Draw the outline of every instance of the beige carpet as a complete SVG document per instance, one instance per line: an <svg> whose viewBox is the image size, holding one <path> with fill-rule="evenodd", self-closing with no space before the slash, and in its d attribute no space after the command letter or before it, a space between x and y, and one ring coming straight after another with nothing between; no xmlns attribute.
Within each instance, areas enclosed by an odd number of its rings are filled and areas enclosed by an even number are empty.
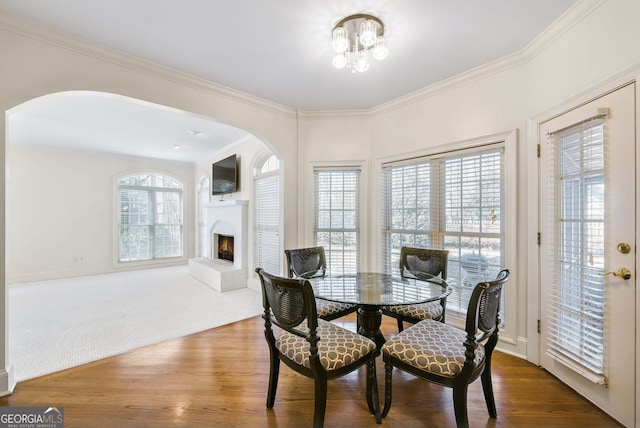
<svg viewBox="0 0 640 428"><path fill-rule="evenodd" d="M9 341L9 361L14 367L16 382L29 379L132 350L144 346L172 339L257 315L262 311L261 294L255 291L243 289L220 293L189 276L187 266L173 267L10 285L8 289Z"/></svg>

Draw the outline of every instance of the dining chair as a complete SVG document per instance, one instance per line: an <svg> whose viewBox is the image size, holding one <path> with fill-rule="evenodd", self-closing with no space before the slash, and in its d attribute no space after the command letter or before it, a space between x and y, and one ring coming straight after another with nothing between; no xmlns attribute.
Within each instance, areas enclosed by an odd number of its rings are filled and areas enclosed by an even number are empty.
<svg viewBox="0 0 640 428"><path fill-rule="evenodd" d="M434 320L425 320L409 327L384 344L381 350L385 367L385 403L382 418L388 414L392 400L392 371L395 367L423 379L443 386L452 388L456 423L458 428L468 428L467 401L467 386L480 376L489 415L493 418L497 417L491 377L491 358L498 339L499 311L503 285L508 281L510 273L507 268L498 273L496 280L478 283L473 290L467 309L465 331Z"/></svg>
<svg viewBox="0 0 640 428"><path fill-rule="evenodd" d="M431 276L439 276L445 281L447 277L447 272L448 250L427 249L403 246L401 249L399 265L401 276L419 277L421 272ZM413 324L426 319L431 319L443 322L445 321L446 295L438 301L416 304L388 306L382 308L383 314L395 318L397 322L399 332L403 331L405 321Z"/></svg>
<svg viewBox="0 0 640 428"><path fill-rule="evenodd" d="M327 394L327 381L343 376L365 365L367 369L366 382L366 398L370 412L375 416L377 424L381 424L380 407L376 374L375 358L378 354L374 341L330 322L318 318L315 299L312 287L308 279L279 277L266 272L258 267L256 271L260 278L264 305L265 335L270 350L270 367L268 391L266 405L267 409L272 409L274 405L281 361L295 371L314 380L315 388L314 428L322 427L324 422ZM278 336L274 333L273 325L280 328Z"/></svg>
<svg viewBox="0 0 640 428"><path fill-rule="evenodd" d="M285 254L287 263L288 274L290 278L303 277L307 278L320 277L324 277L326 274L327 265L324 247L320 246L295 249L289 249L285 250ZM331 301L320 298L316 298L316 305L319 318L330 321L357 311L357 305L350 304Z"/></svg>

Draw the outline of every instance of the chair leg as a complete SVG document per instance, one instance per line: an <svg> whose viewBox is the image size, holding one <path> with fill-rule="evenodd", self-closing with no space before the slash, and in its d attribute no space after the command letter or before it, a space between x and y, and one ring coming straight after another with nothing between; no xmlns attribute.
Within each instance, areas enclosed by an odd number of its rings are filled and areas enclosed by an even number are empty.
<svg viewBox="0 0 640 428"><path fill-rule="evenodd" d="M397 319L398 332L402 332L404 328L403 321L401 319Z"/></svg>
<svg viewBox="0 0 640 428"><path fill-rule="evenodd" d="M493 418L497 418L497 413L493 391L492 384L491 372L490 367L490 360L487 360L487 363L481 376L481 381L483 389L486 404L489 415Z"/></svg>
<svg viewBox="0 0 640 428"><path fill-rule="evenodd" d="M270 353L270 370L268 390L266 406L267 409L272 409L274 405L277 387L279 374L280 361L278 357L272 353Z"/></svg>
<svg viewBox="0 0 640 428"><path fill-rule="evenodd" d="M366 393L368 406L371 414L375 416L377 424L382 424L382 419L380 413L380 406L377 382L376 368L375 363L375 356L372 360L367 363L367 376Z"/></svg>
<svg viewBox="0 0 640 428"><path fill-rule="evenodd" d="M387 362L385 365L385 401L384 408L381 415L382 419L386 417L390 409L392 400L392 372L393 368L392 364Z"/></svg>
<svg viewBox="0 0 640 428"><path fill-rule="evenodd" d="M468 428L467 399L467 392L468 386L467 384L459 386L454 386L453 389L454 413L455 411L456 424L457 428Z"/></svg>
<svg viewBox="0 0 640 428"><path fill-rule="evenodd" d="M324 421L326 408L327 390L327 380L326 376L320 376L315 379L315 400L314 417L313 428L322 428L324 425Z"/></svg>

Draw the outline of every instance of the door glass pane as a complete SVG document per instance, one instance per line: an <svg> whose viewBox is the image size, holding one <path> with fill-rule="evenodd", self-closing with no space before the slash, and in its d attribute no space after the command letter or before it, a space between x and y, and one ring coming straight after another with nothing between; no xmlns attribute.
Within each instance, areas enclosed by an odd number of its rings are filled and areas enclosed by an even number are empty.
<svg viewBox="0 0 640 428"><path fill-rule="evenodd" d="M552 306L551 311L549 348L547 353L597 375L605 376L605 280L602 274L604 270L605 212L604 124L599 118L559 132L551 139L550 153L555 154L550 158L557 159L555 167L550 171L557 171L555 179L548 180L558 189L556 215L552 220L557 231Z"/></svg>

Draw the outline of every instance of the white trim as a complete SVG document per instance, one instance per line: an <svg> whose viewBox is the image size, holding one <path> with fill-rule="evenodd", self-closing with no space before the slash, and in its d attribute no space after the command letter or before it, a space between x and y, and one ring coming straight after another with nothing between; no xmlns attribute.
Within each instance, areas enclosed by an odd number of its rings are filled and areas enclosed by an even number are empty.
<svg viewBox="0 0 640 428"><path fill-rule="evenodd" d="M14 370L12 365L8 363L6 370L0 370L0 396L4 396L9 395L13 393L17 383L14 376Z"/></svg>
<svg viewBox="0 0 640 428"><path fill-rule="evenodd" d="M302 246L311 246L314 241L313 231L314 231L315 200L314 177L314 172L317 168L324 169L344 169L351 168L360 170L360 190L359 188L360 202L359 212L360 232L360 270L369 270L369 264L366 256L368 252L369 244L368 222L369 206L369 196L367 191L369 184L369 164L367 160L354 160L352 161L329 161L307 162L304 180L305 197L303 211L304 209L304 220L302 237L303 241L298 244Z"/></svg>
<svg viewBox="0 0 640 428"><path fill-rule="evenodd" d="M0 28L64 49L72 51L126 68L138 71L182 85L218 95L253 107L266 110L292 118L296 118L296 111L289 107L200 78L174 69L81 39L32 23L0 13Z"/></svg>
<svg viewBox="0 0 640 428"><path fill-rule="evenodd" d="M366 113L382 113L391 111L426 99L431 98L459 87L522 65L532 60L547 47L602 5L607 0L579 0L573 6L526 46L519 51L496 60L465 71L457 75L425 87L367 110L329 111L305 112L304 117L334 117L347 115L356 117L361 116L366 116Z"/></svg>
<svg viewBox="0 0 640 428"><path fill-rule="evenodd" d="M577 107L586 104L623 86L640 80L640 63L603 80L583 91L568 98L543 112L537 114L527 120L527 147L527 197L526 205L531 208L526 211L528 228L527 233L527 264L528 268L526 285L527 319L526 332L528 345L526 354L527 360L535 364L540 364L540 338L537 325L541 315L539 246L537 244L537 235L540 228L539 201L539 160L537 156L537 146L540 136L539 128L541 124ZM636 115L637 135L640 135L640 114L637 110ZM636 340L636 356L640 355L640 340ZM640 293L636 293L636 307L640 309ZM640 331L640 317L636 317L636 331ZM640 391L640 376L636 376L636 389ZM640 358L636 357L637 373L640 373ZM640 196L636 193L637 210L640 210ZM636 264L640 263L640 252L636 252ZM639 231L636 231L636 241L640 238ZM640 166L640 153L636 163ZM637 416L640 425L640 411Z"/></svg>
<svg viewBox="0 0 640 428"><path fill-rule="evenodd" d="M156 168L140 168L138 169L129 169L113 175L112 185L113 195L113 229L112 238L113 242L112 255L112 267L118 271L139 269L153 267L173 266L187 263L188 259L188 249L189 241L187 203L186 180L182 177L176 175ZM171 178L182 185L181 191L182 197L182 255L168 258L135 261L123 262L119 262L119 256L120 240L119 236L120 224L119 222L120 216L119 181L121 178L133 175L146 173L159 175Z"/></svg>

